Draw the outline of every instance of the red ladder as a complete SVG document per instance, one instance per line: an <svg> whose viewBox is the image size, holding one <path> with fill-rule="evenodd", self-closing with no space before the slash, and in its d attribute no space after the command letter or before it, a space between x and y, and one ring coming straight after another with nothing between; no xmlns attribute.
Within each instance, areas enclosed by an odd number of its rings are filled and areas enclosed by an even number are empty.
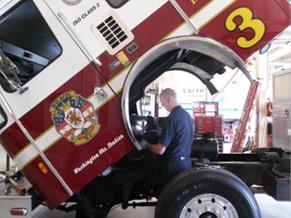
<svg viewBox="0 0 291 218"><path fill-rule="evenodd" d="M253 107L255 97L257 92L258 86L258 81L253 80L253 83L250 85L247 96L242 113L240 120L240 122L236 131L233 142L231 150L231 152L240 152L242 149L242 143L244 139L245 134L245 130L249 119L250 113Z"/></svg>

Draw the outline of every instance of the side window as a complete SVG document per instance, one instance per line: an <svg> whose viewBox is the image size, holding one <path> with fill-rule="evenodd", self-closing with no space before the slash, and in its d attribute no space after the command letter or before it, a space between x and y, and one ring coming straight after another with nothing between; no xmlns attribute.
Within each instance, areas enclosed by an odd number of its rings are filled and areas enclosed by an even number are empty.
<svg viewBox="0 0 291 218"><path fill-rule="evenodd" d="M62 51L61 47L48 25L32 0L23 0L0 16L0 83L3 89L8 92L12 92L26 83L40 72L60 55Z"/></svg>
<svg viewBox="0 0 291 218"><path fill-rule="evenodd" d="M115 8L119 8L127 2L130 0L106 0L111 7Z"/></svg>

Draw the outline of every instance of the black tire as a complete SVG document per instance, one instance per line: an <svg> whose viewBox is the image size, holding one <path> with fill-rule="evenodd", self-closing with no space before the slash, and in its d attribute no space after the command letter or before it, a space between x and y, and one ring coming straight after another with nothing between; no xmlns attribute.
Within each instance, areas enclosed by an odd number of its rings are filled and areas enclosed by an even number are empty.
<svg viewBox="0 0 291 218"><path fill-rule="evenodd" d="M75 218L88 218L88 216L86 216L82 209L77 209L76 211ZM107 217L107 213L103 212L105 213L98 213L94 215L94 218L105 218Z"/></svg>
<svg viewBox="0 0 291 218"><path fill-rule="evenodd" d="M77 209L76 211L75 218L86 218L87 216L86 217L84 213L81 209Z"/></svg>
<svg viewBox="0 0 291 218"><path fill-rule="evenodd" d="M260 218L261 216L258 204L249 188L239 178L228 171L218 168L213 169L207 168L202 168L200 169L192 169L184 172L175 177L164 189L159 197L155 213L155 218L181 218L185 216L183 214L191 213L192 217L217 217L214 212L210 212L215 210L217 214L224 214L224 217L231 218L235 217L244 218ZM203 211L207 205L210 211ZM198 213L198 209L201 211ZM201 215L193 215L195 214L199 214Z"/></svg>

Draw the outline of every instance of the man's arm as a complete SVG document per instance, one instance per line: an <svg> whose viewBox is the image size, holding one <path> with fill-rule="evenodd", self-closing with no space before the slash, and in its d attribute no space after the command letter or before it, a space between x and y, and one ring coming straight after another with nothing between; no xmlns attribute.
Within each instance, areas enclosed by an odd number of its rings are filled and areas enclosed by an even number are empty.
<svg viewBox="0 0 291 218"><path fill-rule="evenodd" d="M166 149L166 148L163 144L159 143L155 144L148 144L147 147L151 152L155 154L160 155L164 154L164 153Z"/></svg>

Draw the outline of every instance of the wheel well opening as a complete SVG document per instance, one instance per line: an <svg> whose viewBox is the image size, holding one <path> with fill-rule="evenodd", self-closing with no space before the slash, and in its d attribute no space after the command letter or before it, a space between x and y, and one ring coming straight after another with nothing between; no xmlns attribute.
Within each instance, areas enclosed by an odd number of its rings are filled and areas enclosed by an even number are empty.
<svg viewBox="0 0 291 218"><path fill-rule="evenodd" d="M122 114L125 127L130 138L136 147L139 148L139 144L137 140L132 126L134 125L132 117L134 115L138 115L138 108L136 103L145 95L145 88L152 82L166 72L174 70L184 71L194 75L196 77L203 83L204 83L210 93L214 94L218 91L211 81L215 74L223 74L226 66L232 69L239 68L247 77L251 82L251 79L247 71L244 67L244 63L234 52L223 45L213 40L200 37L181 37L179 38L169 39L159 44L148 51L134 64L129 72L125 81L122 96ZM143 119L142 117L138 117L138 119Z"/></svg>

